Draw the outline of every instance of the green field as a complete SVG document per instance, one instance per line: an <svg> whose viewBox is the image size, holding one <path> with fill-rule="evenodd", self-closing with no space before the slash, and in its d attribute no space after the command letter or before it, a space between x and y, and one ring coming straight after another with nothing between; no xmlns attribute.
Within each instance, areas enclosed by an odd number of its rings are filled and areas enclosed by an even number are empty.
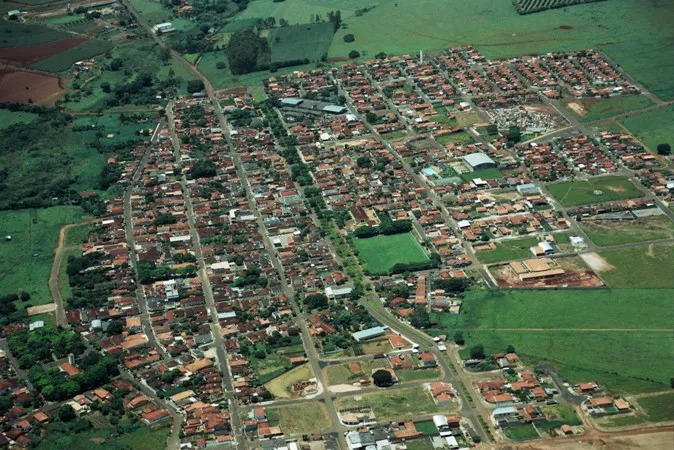
<svg viewBox="0 0 674 450"><path fill-rule="evenodd" d="M610 287L626 289L633 288L674 289L674 246L670 244L651 244L647 246L608 251L600 254L612 268L610 270L600 271L600 275ZM670 295L674 294L668 291L663 291Z"/></svg>
<svg viewBox="0 0 674 450"><path fill-rule="evenodd" d="M74 37L72 34L37 24L25 24L0 20L0 48L5 47L27 47L38 44L66 39Z"/></svg>
<svg viewBox="0 0 674 450"><path fill-rule="evenodd" d="M657 395L642 397L637 400L638 405L644 414L639 414L612 418L602 426L614 427L634 426L649 422L662 422L674 420L674 393L670 392Z"/></svg>
<svg viewBox="0 0 674 450"><path fill-rule="evenodd" d="M650 149L655 152L659 143L668 143L674 148L674 127L672 127L672 118L674 115L674 106L671 105L664 108L650 111L620 119L619 122L624 126L645 144Z"/></svg>
<svg viewBox="0 0 674 450"><path fill-rule="evenodd" d="M627 393L654 391L667 389L674 366L674 332L665 330L674 330L671 319L674 306L674 291L654 289L572 290L546 291L544 295L539 291L472 291L464 298L462 315L432 314L431 321L440 323L439 327L431 330L432 334L453 336L456 330L462 330L468 346L483 344L487 354L502 352L509 345L513 345L526 364L534 365L540 362L550 362L557 367L562 377L570 383L592 380L605 385L612 391ZM462 357L469 357L468 349L462 351Z"/></svg>
<svg viewBox="0 0 674 450"><path fill-rule="evenodd" d="M597 120L630 111L638 110L651 106L655 103L649 98L641 95L635 96L620 96L598 99L593 99L573 100L573 102L581 104L587 113L581 116L572 109L567 107L570 111L584 122Z"/></svg>
<svg viewBox="0 0 674 450"><path fill-rule="evenodd" d="M129 2L138 13L151 24L154 24L166 22L172 22L175 16L172 11L164 7L160 1L150 0L130 0Z"/></svg>
<svg viewBox="0 0 674 450"><path fill-rule="evenodd" d="M508 240L495 243L497 249L490 251L483 251L476 253L477 258L483 263L491 263L510 260L527 258L532 256L530 249L530 247L537 245L540 240L534 237L530 237L528 238Z"/></svg>
<svg viewBox="0 0 674 450"><path fill-rule="evenodd" d="M19 289L23 289L31 293L31 301L22 304L29 306L50 303L51 297L48 286L48 281L54 256L53 252L56 245L60 227L67 224L79 222L85 219L79 207L69 206L58 206L39 210L26 210L4 211L0 212L0 229L4 238L0 245L0 283L3 295L15 292ZM12 240L8 242L4 240L5 235L12 235Z"/></svg>
<svg viewBox="0 0 674 450"><path fill-rule="evenodd" d="M604 176L591 178L586 181L563 182L547 185L547 188L554 197L565 207L576 206L588 204L599 203L641 197L645 195L635 187L626 177L620 176ZM601 194L595 194L595 191L601 191Z"/></svg>
<svg viewBox="0 0 674 450"><path fill-rule="evenodd" d="M295 405L275 408L269 408L266 410L269 420L270 426L280 426L284 434L289 435L296 435L316 433L321 432L330 426L330 421L326 408L322 403L316 402L303 402L305 403Z"/></svg>
<svg viewBox="0 0 674 450"><path fill-rule="evenodd" d="M592 241L599 246L608 246L628 243L662 239L669 239L674 238L674 222L667 217L663 215L623 222L581 221L579 223L581 227Z"/></svg>
<svg viewBox="0 0 674 450"><path fill-rule="evenodd" d="M510 440L519 441L525 440L536 439L540 436L532 424L521 424L523 425L510 426L504 429L504 433Z"/></svg>
<svg viewBox="0 0 674 450"><path fill-rule="evenodd" d="M369 271L374 274L380 274L387 273L396 263L416 263L428 261L429 259L427 255L411 233L403 233L405 234L387 235L381 235L365 239L354 239L354 244L365 267Z"/></svg>
<svg viewBox="0 0 674 450"><path fill-rule="evenodd" d="M11 111L7 109L0 109L0 130L8 127L16 123L29 123L36 119L39 116L36 114L27 112L19 111Z"/></svg>
<svg viewBox="0 0 674 450"><path fill-rule="evenodd" d="M491 168L487 169L482 169L469 172L459 175L465 181L470 181L478 178L483 179L498 179L504 177L503 173L497 168Z"/></svg>
<svg viewBox="0 0 674 450"><path fill-rule="evenodd" d="M436 141L443 146L449 143L453 143L457 145L467 145L472 144L475 142L471 135L466 132L461 131L454 133L441 135L434 138Z"/></svg>
<svg viewBox="0 0 674 450"><path fill-rule="evenodd" d="M67 70L76 62L87 59L106 52L113 48L114 45L110 42L97 39L93 39L39 62L30 68L44 71L57 73Z"/></svg>
<svg viewBox="0 0 674 450"><path fill-rule="evenodd" d="M332 24L328 22L313 24L303 24L277 28L272 29L268 36L268 40L272 51L271 62L276 63L287 61L302 60L307 59L312 62L320 61L323 56L327 55L334 33L334 28Z"/></svg>
<svg viewBox="0 0 674 450"><path fill-rule="evenodd" d="M362 407L369 407L373 409L378 423L389 423L394 420L412 420L420 416L432 414L438 412L445 414L450 413L452 408L445 405L441 406L437 406L432 399L429 393L422 387L417 387L408 389L383 391L378 393L338 398L336 406L339 409Z"/></svg>
<svg viewBox="0 0 674 450"><path fill-rule="evenodd" d="M40 450L66 449L71 450L89 450L94 447L103 450L111 450L123 448L131 448L135 450L153 450L165 447L170 430L166 428L155 430L141 425L138 429L121 434L117 433L115 428L104 428L78 433L72 433L50 432L48 436L42 439L35 449Z"/></svg>
<svg viewBox="0 0 674 450"><path fill-rule="evenodd" d="M370 360L359 360L358 363L361 368L361 372L354 374L350 371L347 364L340 364L330 365L325 369L329 384L332 385L352 383L364 377L369 377L374 369L383 367L390 368L390 365L387 359L372 359Z"/></svg>

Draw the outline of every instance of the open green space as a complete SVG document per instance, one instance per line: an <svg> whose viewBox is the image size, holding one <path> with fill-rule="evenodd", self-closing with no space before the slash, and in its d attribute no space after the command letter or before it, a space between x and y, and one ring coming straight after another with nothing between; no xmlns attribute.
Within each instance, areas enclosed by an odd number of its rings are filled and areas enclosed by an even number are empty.
<svg viewBox="0 0 674 450"><path fill-rule="evenodd" d="M319 0L286 0L282 2L275 2L271 0L254 0L249 3L247 7L237 18L253 20L260 18L266 18L272 16L278 19L282 18L288 21L289 24L296 24L309 23L312 16L320 15L322 19L327 20L328 12L339 9L345 22L347 18L354 17L356 10L378 5L386 2L386 0L341 0L338 2ZM233 22L230 26L234 26L238 22Z"/></svg>
<svg viewBox="0 0 674 450"><path fill-rule="evenodd" d="M87 241L90 232L91 224L83 224L81 225L75 226L68 229L65 236L65 246L76 246L80 247L83 243Z"/></svg>
<svg viewBox="0 0 674 450"><path fill-rule="evenodd" d="M313 372L309 364L307 363L300 366L296 367L280 376L275 378L266 384L265 386L269 392L273 394L275 398L281 399L284 398L288 399L293 396L292 385L297 382L306 381L314 377Z"/></svg>
<svg viewBox="0 0 674 450"><path fill-rule="evenodd" d="M664 422L674 420L674 392L662 393L664 394L641 397L636 401L640 410L637 414L626 416L613 417L601 425L610 428L615 427L622 427L640 425L644 423Z"/></svg>
<svg viewBox="0 0 674 450"><path fill-rule="evenodd" d="M50 208L40 209L4 211L0 211L0 230L2 230L3 240L0 244L0 285L2 289L1 295L16 293L20 288L31 294L31 299L27 302L21 302L22 305L30 306L51 303L51 297L48 286L48 282L60 228L66 224L79 222L85 219L80 208L73 206L58 206ZM5 241L3 236L12 236L11 241Z"/></svg>
<svg viewBox="0 0 674 450"><path fill-rule="evenodd" d="M567 424L571 426L576 426L584 424L578 416L572 406L564 404L557 404L559 405L545 406L542 408L547 418L551 421L560 422L563 424Z"/></svg>
<svg viewBox="0 0 674 450"><path fill-rule="evenodd" d="M439 412L446 414L450 413L452 408L445 405L437 407L427 390L420 386L414 388L398 390L384 390L380 392L362 395L353 396L338 398L336 407L340 409L362 407L371 407L375 414L378 423L389 423L395 420L399 421L408 420L412 420L420 416L427 415Z"/></svg>
<svg viewBox="0 0 674 450"><path fill-rule="evenodd" d="M500 291L469 291L464 300L461 315L432 313L430 321L439 323L439 327L428 331L435 335L444 334L453 336L457 330L462 330L467 346L461 353L465 359L469 356L469 346L484 344L486 354L503 352L508 345L513 345L526 364L533 365L546 361L557 367L562 377L571 383L593 380L606 386L611 392L634 393L667 389L674 366L674 335L671 318L674 305L674 291L658 289L566 290L544 292L524 290Z"/></svg>
<svg viewBox="0 0 674 450"><path fill-rule="evenodd" d="M305 402L300 404L275 408L269 408L266 410L270 426L280 426L284 434L289 435L297 435L318 433L326 429L330 426L330 420L325 405L318 402Z"/></svg>
<svg viewBox="0 0 674 450"><path fill-rule="evenodd" d="M57 41L74 37L72 34L37 24L27 24L0 20L0 48L5 47L27 47L38 44Z"/></svg>
<svg viewBox="0 0 674 450"><path fill-rule="evenodd" d="M640 191L625 176L605 176L591 178L585 181L575 181L555 183L547 186L547 188L550 192L562 205L566 207L597 203L601 203L632 198L642 197L644 194Z"/></svg>
<svg viewBox="0 0 674 450"><path fill-rule="evenodd" d="M668 143L674 148L674 127L672 127L672 118L674 115L674 104L663 108L651 110L646 112L619 119L619 122L631 132L650 149L655 152L658 144Z"/></svg>
<svg viewBox="0 0 674 450"><path fill-rule="evenodd" d="M399 382L403 383L416 381L431 380L438 378L440 375L440 369L400 369L395 371Z"/></svg>
<svg viewBox="0 0 674 450"><path fill-rule="evenodd" d="M459 131L459 132L441 135L434 137L436 141L443 146L451 143L458 145L467 145L472 144L475 142L471 135L463 131Z"/></svg>
<svg viewBox="0 0 674 450"><path fill-rule="evenodd" d="M392 235L380 235L364 239L354 239L353 242L366 269L375 274L387 273L396 263L416 263L425 262L429 260L427 255L411 233L404 233Z"/></svg>
<svg viewBox="0 0 674 450"><path fill-rule="evenodd" d="M674 295L669 289L674 289L674 246L670 243L663 244L652 244L641 247L627 248L600 253L609 266L606 270L602 270L598 273L610 287L620 289L640 288L667 289L661 293L664 295Z"/></svg>
<svg viewBox="0 0 674 450"><path fill-rule="evenodd" d="M8 127L16 123L22 123L26 124L31 122L39 116L36 114L27 112L19 111L11 111L7 109L0 109L0 130Z"/></svg>
<svg viewBox="0 0 674 450"><path fill-rule="evenodd" d="M527 258L532 256L530 249L530 247L537 245L540 239L533 237L527 237L529 238L506 240L495 243L496 249L489 251L481 251L475 254L481 263L491 263L510 260Z"/></svg>
<svg viewBox="0 0 674 450"><path fill-rule="evenodd" d="M102 450L115 450L125 448L131 448L135 450L153 450L165 447L170 430L168 428L154 429L137 424L133 425L129 424L128 420L124 419L119 422L125 425L118 427L102 428L76 433L69 433L59 432L58 424L46 426L49 432L34 449L39 450L67 449L72 450L88 450L95 448Z"/></svg>
<svg viewBox="0 0 674 450"><path fill-rule="evenodd" d="M272 51L271 63L279 63L289 61L309 60L311 62L320 61L323 56L327 55L334 33L334 28L331 22L322 22L324 23L302 24L276 28L272 29L268 36L268 40Z"/></svg>
<svg viewBox="0 0 674 450"><path fill-rule="evenodd" d="M41 61L31 67L31 68L43 71L56 73L64 71L68 69L76 62L91 58L95 56L108 51L115 45L108 41L96 39L92 39L72 48Z"/></svg>
<svg viewBox="0 0 674 450"><path fill-rule="evenodd" d="M509 426L504 429L504 433L510 440L517 441L536 439L539 437L538 433L532 424L520 424L522 425Z"/></svg>
<svg viewBox="0 0 674 450"><path fill-rule="evenodd" d="M497 168L490 168L486 169L482 169L469 172L461 174L460 177L465 181L470 181L476 179L498 179L504 177L503 173Z"/></svg>
<svg viewBox="0 0 674 450"><path fill-rule="evenodd" d="M573 109L567 107L570 111L584 122L597 120L622 113L647 108L655 103L649 98L642 95L634 96L619 96L607 98L595 99L593 98L580 100L574 99L573 102L581 105L585 110L585 114L581 116L576 113Z"/></svg>
<svg viewBox="0 0 674 450"><path fill-rule="evenodd" d="M357 362L360 367L361 371L356 373L352 373L347 364L341 364L331 365L325 368L329 384L334 385L352 383L365 377L369 377L374 369L381 368L391 368L388 359L372 359L370 360L358 360Z"/></svg>
<svg viewBox="0 0 674 450"><path fill-rule="evenodd" d="M175 16L172 11L166 8L160 1L152 0L129 0L129 2L140 15L151 24L163 23L166 22L172 22Z"/></svg>
<svg viewBox="0 0 674 450"><path fill-rule="evenodd" d="M626 243L639 242L662 239L669 239L674 237L674 222L665 215L642 218L631 221L579 221L581 227L592 241L599 246L606 246L617 245Z"/></svg>
<svg viewBox="0 0 674 450"><path fill-rule="evenodd" d="M71 14L73 15L62 14L64 15L50 16L38 19L38 20L47 24L59 26L59 25L63 26L79 22L87 21L83 15Z"/></svg>

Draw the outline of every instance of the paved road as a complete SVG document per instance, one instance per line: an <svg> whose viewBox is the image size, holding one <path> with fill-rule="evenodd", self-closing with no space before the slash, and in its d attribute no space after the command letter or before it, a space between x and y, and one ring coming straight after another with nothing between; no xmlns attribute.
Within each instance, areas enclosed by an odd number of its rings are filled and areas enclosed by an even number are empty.
<svg viewBox="0 0 674 450"><path fill-rule="evenodd" d="M8 345L7 339L1 337L0 342L0 348L6 355L12 367L16 373L20 378L24 380L28 388L31 392L35 392L34 387L31 382L26 371L20 368L17 360L11 352Z"/></svg>

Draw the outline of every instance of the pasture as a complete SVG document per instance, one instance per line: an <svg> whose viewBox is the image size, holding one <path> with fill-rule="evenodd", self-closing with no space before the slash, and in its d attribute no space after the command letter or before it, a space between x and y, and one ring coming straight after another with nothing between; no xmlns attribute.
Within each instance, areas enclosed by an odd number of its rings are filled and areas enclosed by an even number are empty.
<svg viewBox="0 0 674 450"><path fill-rule="evenodd" d="M272 408L267 408L267 415L270 426L280 426L283 432L287 435L296 435L309 434L321 432L330 426L330 420L325 405L318 402L305 402L297 405Z"/></svg>
<svg viewBox="0 0 674 450"><path fill-rule="evenodd" d="M647 146L651 151L655 152L659 143L668 143L674 148L674 127L672 127L672 118L674 115L674 106L670 105L664 108L657 109L620 119L619 122Z"/></svg>
<svg viewBox="0 0 674 450"><path fill-rule="evenodd" d="M579 224L591 240L598 246L606 246L617 245L627 243L648 241L653 240L674 238L674 223L666 216L662 215L660 216L653 216L630 221L615 222L611 221L606 222L602 221L580 221Z"/></svg>
<svg viewBox="0 0 674 450"><path fill-rule="evenodd" d="M671 313L674 303L674 292L655 289L567 290L533 291L470 291L464 300L462 314L458 316L442 313L431 314L431 321L439 323L439 328L431 330L431 334L454 334L455 330L462 330L467 344L461 355L467 358L469 346L483 343L487 354L502 352L509 345L513 345L525 363L533 365L543 362L549 362L556 366L564 379L571 383L592 380L605 385L612 391L633 393L662 390L669 386L669 379L674 368L674 336L672 332Z"/></svg>
<svg viewBox="0 0 674 450"><path fill-rule="evenodd" d="M552 195L559 201L562 206L567 207L598 203L641 197L644 195L625 176L604 176L591 178L585 181L560 182L548 185L547 188Z"/></svg>
<svg viewBox="0 0 674 450"><path fill-rule="evenodd" d="M331 23L325 22L323 23L294 25L285 27L273 28L269 34L268 39L272 54L271 59L271 63L280 63L288 61L295 61L307 59L312 62L320 61L323 56L327 55L334 33L334 28Z"/></svg>
<svg viewBox="0 0 674 450"><path fill-rule="evenodd" d="M674 289L674 246L670 243L651 244L640 247L627 248L600 253L601 257L606 261L607 269L599 271L599 275L605 280L610 287L620 289L640 288L665 289ZM664 294L674 295L674 292L663 291Z"/></svg>
<svg viewBox="0 0 674 450"><path fill-rule="evenodd" d="M114 45L108 41L96 39L92 39L74 47L43 60L30 67L39 70L56 73L64 71L68 69L76 62L91 58L95 56L106 52L112 49Z"/></svg>
<svg viewBox="0 0 674 450"><path fill-rule="evenodd" d="M530 247L537 245L539 239L532 237L527 238L507 240L495 243L496 249L489 251L482 251L476 253L477 258L483 263L495 263L495 262L526 258L531 256Z"/></svg>
<svg viewBox="0 0 674 450"><path fill-rule="evenodd" d="M568 110L584 122L592 121L601 119L623 113L638 110L652 106L654 103L650 98L640 95L635 96L620 96L598 99L593 98L583 99L575 99L565 104ZM567 107L569 103L574 103L582 106L583 114L579 114L572 108Z"/></svg>
<svg viewBox="0 0 674 450"><path fill-rule="evenodd" d="M396 263L417 263L429 261L429 259L425 252L411 233L402 233L404 234L386 235L381 235L364 239L354 239L353 242L366 269L375 274L383 274L388 272Z"/></svg>
<svg viewBox="0 0 674 450"><path fill-rule="evenodd" d="M45 43L51 43L57 41L73 38L75 35L37 24L26 24L1 20L0 23L0 48L13 47L29 47Z"/></svg>
<svg viewBox="0 0 674 450"><path fill-rule="evenodd" d="M6 128L16 123L29 123L36 119L38 116L32 113L20 111L11 111L7 109L0 109L0 129Z"/></svg>
<svg viewBox="0 0 674 450"><path fill-rule="evenodd" d="M0 245L0 283L3 295L15 292L19 289L23 289L31 294L31 299L22 305L31 306L44 304L52 302L48 286L48 282L60 228L64 225L79 222L85 219L80 208L73 206L57 206L49 208L35 210L29 209L0 212L0 229L4 238ZM12 241L3 240L6 235L12 235Z"/></svg>
<svg viewBox="0 0 674 450"><path fill-rule="evenodd" d="M370 407L374 412L378 423L389 423L395 420L401 421L412 420L420 416L441 412L446 415L451 412L452 408L446 405L440 406L436 405L427 390L420 386L414 388L398 390L392 390L362 395L343 397L339 398L336 403L337 409L353 408L360 407Z"/></svg>

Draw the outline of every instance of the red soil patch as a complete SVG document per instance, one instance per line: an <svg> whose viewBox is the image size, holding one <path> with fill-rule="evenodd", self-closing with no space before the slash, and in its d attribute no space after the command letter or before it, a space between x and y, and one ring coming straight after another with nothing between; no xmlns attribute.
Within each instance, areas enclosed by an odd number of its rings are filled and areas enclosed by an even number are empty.
<svg viewBox="0 0 674 450"><path fill-rule="evenodd" d="M560 28L558 29L565 30L570 30L574 28L571 26L563 25L558 27Z"/></svg>
<svg viewBox="0 0 674 450"><path fill-rule="evenodd" d="M18 102L27 103L30 98L34 104L53 104L64 93L64 82L60 77L16 69L8 68L4 69L0 69L0 101L5 102Z"/></svg>
<svg viewBox="0 0 674 450"><path fill-rule="evenodd" d="M22 67L26 67L72 48L86 41L88 38L80 37L68 39L26 47L16 47L0 48L0 60L8 63Z"/></svg>
<svg viewBox="0 0 674 450"><path fill-rule="evenodd" d="M341 62L348 61L348 58L346 57L334 57L326 59L328 60L326 61L330 62Z"/></svg>

